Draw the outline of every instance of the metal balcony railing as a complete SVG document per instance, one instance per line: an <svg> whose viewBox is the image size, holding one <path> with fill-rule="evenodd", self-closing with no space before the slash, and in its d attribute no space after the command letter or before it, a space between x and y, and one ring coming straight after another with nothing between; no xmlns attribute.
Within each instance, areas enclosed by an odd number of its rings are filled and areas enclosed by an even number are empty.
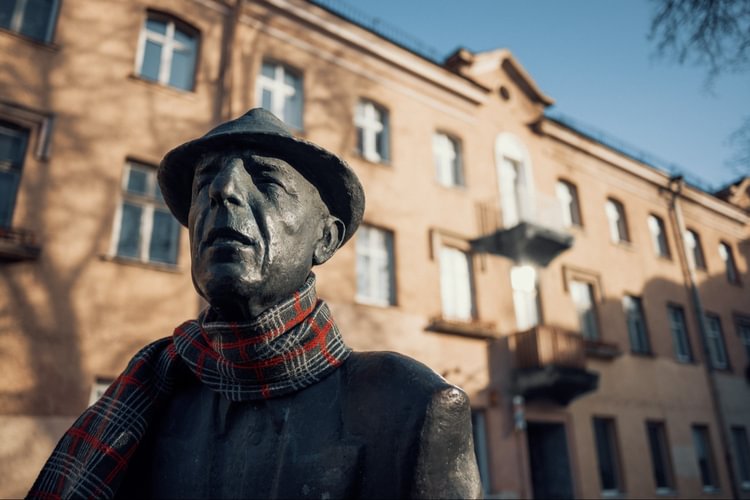
<svg viewBox="0 0 750 500"><path fill-rule="evenodd" d="M23 260L32 260L37 258L41 250L39 243L34 233L28 230L15 228L0 227L0 261L12 262Z"/></svg>

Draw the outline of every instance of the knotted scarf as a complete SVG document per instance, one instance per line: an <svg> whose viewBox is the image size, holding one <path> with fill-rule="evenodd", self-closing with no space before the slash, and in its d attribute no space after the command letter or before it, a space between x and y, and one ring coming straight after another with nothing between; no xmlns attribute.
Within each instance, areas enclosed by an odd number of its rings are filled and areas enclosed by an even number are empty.
<svg viewBox="0 0 750 500"><path fill-rule="evenodd" d="M211 322L211 310L204 311L197 320L188 321L177 327L172 337L159 340L145 347L131 360L126 369L111 385L100 399L82 414L60 440L28 494L28 498L113 498L135 451L160 410L169 400L176 384L183 377L194 376L213 390L233 401L245 401L278 397L310 386L335 370L352 352L344 343L325 303L317 297L312 273L301 288L289 299L269 309L250 323Z"/></svg>

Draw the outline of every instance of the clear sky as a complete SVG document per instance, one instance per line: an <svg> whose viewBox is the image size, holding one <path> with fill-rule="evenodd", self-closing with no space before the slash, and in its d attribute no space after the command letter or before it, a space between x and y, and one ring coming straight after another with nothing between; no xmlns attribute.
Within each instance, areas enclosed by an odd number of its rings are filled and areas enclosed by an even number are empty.
<svg viewBox="0 0 750 500"><path fill-rule="evenodd" d="M744 116L750 115L750 74L739 75L725 74L715 80L710 90L706 88L707 71L704 67L681 66L671 60L654 57L654 44L647 39L654 3L647 0L347 0L346 4L412 35L445 56L461 45L475 52L502 47L510 49L543 91L557 101L549 113L559 113L591 126L679 167L705 184L716 188L738 178L741 171L728 165L734 151L728 136L741 125Z"/></svg>

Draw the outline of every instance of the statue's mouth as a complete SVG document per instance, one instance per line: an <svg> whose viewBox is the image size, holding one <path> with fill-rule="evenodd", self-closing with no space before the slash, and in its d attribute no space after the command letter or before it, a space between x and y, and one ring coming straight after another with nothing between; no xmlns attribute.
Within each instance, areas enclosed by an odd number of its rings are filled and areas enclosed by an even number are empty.
<svg viewBox="0 0 750 500"><path fill-rule="evenodd" d="M256 240L234 229L227 227L223 228L213 228L208 234L207 238L203 241L202 246L208 247L213 246L252 246L256 244Z"/></svg>

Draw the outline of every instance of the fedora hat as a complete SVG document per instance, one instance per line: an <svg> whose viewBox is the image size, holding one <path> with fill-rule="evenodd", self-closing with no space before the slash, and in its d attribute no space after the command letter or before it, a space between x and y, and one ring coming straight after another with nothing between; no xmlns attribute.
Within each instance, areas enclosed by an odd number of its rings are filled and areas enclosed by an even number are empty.
<svg viewBox="0 0 750 500"><path fill-rule="evenodd" d="M294 136L285 124L269 111L261 108L256 108L235 119L221 124L202 136L174 148L165 155L158 168L158 180L164 200L177 220L184 226L188 226L188 215L191 202L193 177L197 162L204 154L234 147L244 148L279 158L287 162L315 186L332 214L344 223L346 231L342 245L354 234L362 219L365 203L364 191L355 173L341 158L317 145Z"/></svg>

